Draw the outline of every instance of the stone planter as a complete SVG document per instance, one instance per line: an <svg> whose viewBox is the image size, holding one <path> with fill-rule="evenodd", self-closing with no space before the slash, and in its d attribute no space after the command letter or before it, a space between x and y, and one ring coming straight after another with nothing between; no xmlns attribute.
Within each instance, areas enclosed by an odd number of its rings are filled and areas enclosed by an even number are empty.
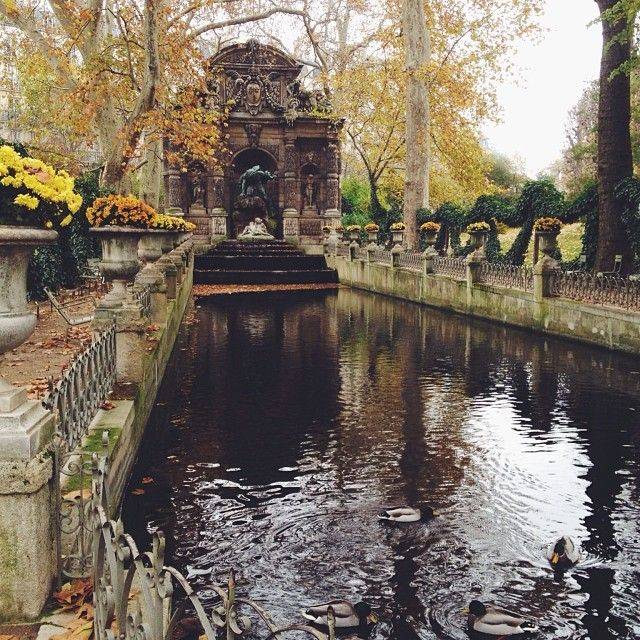
<svg viewBox="0 0 640 640"><path fill-rule="evenodd" d="M174 232L168 232L161 236L161 248L163 254L169 253L174 247L174 243L172 233Z"/></svg>
<svg viewBox="0 0 640 640"><path fill-rule="evenodd" d="M539 250L544 256L554 257L558 249L557 239L560 231L538 231L535 232L539 239Z"/></svg>
<svg viewBox="0 0 640 640"><path fill-rule="evenodd" d="M426 245L429 247L431 247L435 246L437 239L438 232L437 231L433 232L424 232Z"/></svg>
<svg viewBox="0 0 640 640"><path fill-rule="evenodd" d="M469 233L473 250L472 254L469 255L475 259L483 259L485 256L485 248L486 242L488 235L488 231L470 231Z"/></svg>
<svg viewBox="0 0 640 640"><path fill-rule="evenodd" d="M392 233L392 239L393 243L395 246L399 246L403 244L404 232L404 230L394 230L390 233Z"/></svg>
<svg viewBox="0 0 640 640"><path fill-rule="evenodd" d="M359 243L360 237L360 232L358 231L353 231L349 232L349 239L353 242Z"/></svg>
<svg viewBox="0 0 640 640"><path fill-rule="evenodd" d="M370 244L376 244L378 239L378 232L376 231L370 231L372 232L367 232L368 240Z"/></svg>
<svg viewBox="0 0 640 640"><path fill-rule="evenodd" d="M150 230L121 226L94 227L91 232L99 236L102 249L102 258L99 264L100 271L107 281L121 280L128 281L132 280L141 268L138 258L138 244L140 240Z"/></svg>
<svg viewBox="0 0 640 640"><path fill-rule="evenodd" d="M154 262L162 256L163 252L163 238L168 236L170 232L166 230L156 229L149 229L140 237L138 245L138 250L137 254L139 259L146 263Z"/></svg>
<svg viewBox="0 0 640 640"><path fill-rule="evenodd" d="M34 331L36 324L36 316L27 308L27 273L29 261L35 248L55 242L58 234L54 231L34 228L13 226L0 226L0 354L21 345Z"/></svg>

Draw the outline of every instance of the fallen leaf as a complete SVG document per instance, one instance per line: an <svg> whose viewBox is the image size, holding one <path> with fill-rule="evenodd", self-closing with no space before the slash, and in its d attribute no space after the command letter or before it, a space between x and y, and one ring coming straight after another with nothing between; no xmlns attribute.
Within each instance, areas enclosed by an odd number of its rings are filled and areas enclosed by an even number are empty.
<svg viewBox="0 0 640 640"><path fill-rule="evenodd" d="M142 488L137 488L133 490L130 492L134 495L143 495L145 492L146 491Z"/></svg>
<svg viewBox="0 0 640 640"><path fill-rule="evenodd" d="M155 482L155 480L151 477L143 477L141 482L143 483L141 484L149 484Z"/></svg>
<svg viewBox="0 0 640 640"><path fill-rule="evenodd" d="M113 403L107 400L100 405L100 408L106 411L108 411L114 409L116 405Z"/></svg>

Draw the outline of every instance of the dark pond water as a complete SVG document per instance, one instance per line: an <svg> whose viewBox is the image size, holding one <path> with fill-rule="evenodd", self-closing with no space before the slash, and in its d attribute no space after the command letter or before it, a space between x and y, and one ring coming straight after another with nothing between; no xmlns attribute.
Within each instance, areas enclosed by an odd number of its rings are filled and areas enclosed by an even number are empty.
<svg viewBox="0 0 640 640"><path fill-rule="evenodd" d="M473 596L492 601L539 619L543 638L640 638L640 423L640 360L488 324L364 293L343 290L313 296L292 294L230 297L202 305L180 338L131 488L144 486L144 495L128 495L124 508L125 524L143 544L151 531L162 529L167 534L169 558L204 594L212 580L223 582L228 567L236 567L243 589L282 621L296 619L302 605L335 597L369 600L382 617L371 638L467 638L462 609ZM555 579L542 554L547 543L562 532L572 535L583 547L587 559L562 579ZM391 528L379 525L376 514L387 505L430 502L440 514L431 524ZM142 476L151 476L155 482L140 485Z"/></svg>

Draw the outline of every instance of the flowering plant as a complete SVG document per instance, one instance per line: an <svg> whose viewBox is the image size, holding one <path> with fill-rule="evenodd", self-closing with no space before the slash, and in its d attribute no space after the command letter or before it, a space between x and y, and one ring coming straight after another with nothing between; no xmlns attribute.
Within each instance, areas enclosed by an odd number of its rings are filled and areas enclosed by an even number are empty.
<svg viewBox="0 0 640 640"><path fill-rule="evenodd" d="M75 190L74 180L65 170L58 170L38 159L23 155L10 146L3 144L0 148L0 224L5 225L35 226L49 228L67 226L82 204L82 198Z"/></svg>
<svg viewBox="0 0 640 640"><path fill-rule="evenodd" d="M436 222L432 221L427 221L420 226L420 230L425 233L432 234L439 232L440 228L440 224Z"/></svg>
<svg viewBox="0 0 640 640"><path fill-rule="evenodd" d="M344 229L342 225L338 225L336 228L336 231L340 233L341 233L345 230Z"/></svg>
<svg viewBox="0 0 640 640"><path fill-rule="evenodd" d="M351 233L352 232L360 232L361 230L361 226L356 224L351 225L347 226L346 230Z"/></svg>
<svg viewBox="0 0 640 640"><path fill-rule="evenodd" d="M121 195L109 195L109 196L97 198L87 210L86 215L88 222L95 227L115 225L116 226L127 226L139 228L149 228L153 218L158 215L152 207L132 195L125 196Z"/></svg>
<svg viewBox="0 0 640 640"><path fill-rule="evenodd" d="M482 221L478 222L472 223L467 226L466 230L468 233L477 232L486 232L490 231L490 226L487 222Z"/></svg>
<svg viewBox="0 0 640 640"><path fill-rule="evenodd" d="M149 224L150 229L185 232L189 232L195 230L195 224L187 221L180 217L161 214L156 214L151 220Z"/></svg>
<svg viewBox="0 0 640 640"><path fill-rule="evenodd" d="M369 233L371 233L378 232L380 228L379 227L376 223L370 222L365 225L364 230Z"/></svg>
<svg viewBox="0 0 640 640"><path fill-rule="evenodd" d="M390 230L393 231L402 231L406 228L404 223L402 222L397 222L390 225Z"/></svg>
<svg viewBox="0 0 640 640"><path fill-rule="evenodd" d="M547 232L553 232L558 233L564 224L558 218L552 217L544 217L536 220L534 224L534 228L536 231Z"/></svg>

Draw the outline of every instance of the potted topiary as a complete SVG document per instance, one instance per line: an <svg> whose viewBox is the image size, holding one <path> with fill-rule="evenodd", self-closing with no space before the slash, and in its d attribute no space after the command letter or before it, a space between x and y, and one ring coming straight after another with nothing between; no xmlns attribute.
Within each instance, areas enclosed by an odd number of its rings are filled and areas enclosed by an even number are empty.
<svg viewBox="0 0 640 640"><path fill-rule="evenodd" d="M440 229L440 225L436 222L432 221L428 221L423 223L420 227L420 231L424 234L427 246L434 246L436 242L437 235Z"/></svg>
<svg viewBox="0 0 640 640"><path fill-rule="evenodd" d="M536 220L534 224L534 230L539 239L539 249L544 255L552 257L558 250L557 239L563 224L558 218L552 217L544 217Z"/></svg>
<svg viewBox="0 0 640 640"><path fill-rule="evenodd" d="M36 316L29 311L27 304L27 274L29 261L35 248L56 242L57 237L56 228L67 226L82 204L82 198L75 190L74 180L64 171L59 171L38 159L30 157L7 145L1 145L0 150L0 354L21 345L31 334L36 327ZM0 379L0 396L7 398L13 393L13 387ZM5 404L7 406L13 402L10 398Z"/></svg>
<svg viewBox="0 0 640 640"><path fill-rule="evenodd" d="M373 244L377 244L377 239L380 228L376 223L371 222L365 225L364 229L367 234L369 242Z"/></svg>
<svg viewBox="0 0 640 640"><path fill-rule="evenodd" d="M466 230L471 239L471 245L473 250L473 254L477 257L484 257L484 248L488 234L490 230L490 226L487 222L481 221L479 222L472 223L467 226Z"/></svg>
<svg viewBox="0 0 640 640"><path fill-rule="evenodd" d="M404 233L406 227L403 222L396 222L390 225L390 230L392 234L392 238L394 245L402 245L403 241Z"/></svg>
<svg viewBox="0 0 640 640"><path fill-rule="evenodd" d="M99 266L102 274L107 281L117 281L123 285L125 281L132 280L141 267L138 258L138 243L143 236L149 236L149 230L152 220L157 214L153 208L132 195L109 195L109 196L97 198L87 210L86 214L88 222L93 227L92 232L98 235L102 246L102 258Z"/></svg>

